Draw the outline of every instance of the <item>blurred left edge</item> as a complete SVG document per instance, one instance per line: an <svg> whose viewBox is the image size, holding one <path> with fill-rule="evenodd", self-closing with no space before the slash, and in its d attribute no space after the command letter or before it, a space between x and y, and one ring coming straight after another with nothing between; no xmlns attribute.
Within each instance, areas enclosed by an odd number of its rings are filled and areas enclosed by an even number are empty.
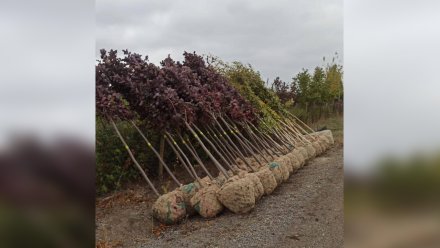
<svg viewBox="0 0 440 248"><path fill-rule="evenodd" d="M94 96L95 30L95 1L86 1L45 0L41 1L0 1L0 53L2 57L0 68L0 247L95 247L94 236L95 158L94 150L95 102Z"/></svg>

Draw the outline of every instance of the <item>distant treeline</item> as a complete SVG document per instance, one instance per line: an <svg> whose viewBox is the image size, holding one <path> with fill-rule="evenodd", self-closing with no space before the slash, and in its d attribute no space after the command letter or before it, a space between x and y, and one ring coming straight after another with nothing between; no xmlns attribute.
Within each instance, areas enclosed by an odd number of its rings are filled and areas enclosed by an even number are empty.
<svg viewBox="0 0 440 248"><path fill-rule="evenodd" d="M336 114L340 115L343 111L343 67L335 62L336 58L333 58L331 63L321 66L316 66L313 72L304 69L292 78L292 82L283 82L278 76L273 82L271 88L277 95L282 103L295 114L307 122L314 122L322 118L326 118Z"/></svg>

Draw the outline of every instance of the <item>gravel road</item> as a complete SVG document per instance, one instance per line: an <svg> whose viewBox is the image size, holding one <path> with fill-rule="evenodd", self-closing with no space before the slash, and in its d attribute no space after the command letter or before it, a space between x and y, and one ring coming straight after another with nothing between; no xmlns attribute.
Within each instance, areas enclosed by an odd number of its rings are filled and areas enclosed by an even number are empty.
<svg viewBox="0 0 440 248"><path fill-rule="evenodd" d="M138 204L133 206L113 209L101 215L97 220L97 240L110 239L119 241L113 246L134 247L266 247L343 247L343 162L342 147L337 145L319 157L312 160L284 183L275 190L273 194L262 198L251 213L239 215L226 211L216 218L211 220L206 220L199 217L190 218L181 224L165 228L159 233L152 231L158 225L153 223L146 207Z"/></svg>

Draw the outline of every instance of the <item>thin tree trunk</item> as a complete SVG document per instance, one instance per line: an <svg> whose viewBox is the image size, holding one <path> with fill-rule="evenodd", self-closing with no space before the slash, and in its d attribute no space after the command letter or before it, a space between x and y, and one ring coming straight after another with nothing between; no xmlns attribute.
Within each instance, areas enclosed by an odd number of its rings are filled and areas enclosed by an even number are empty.
<svg viewBox="0 0 440 248"><path fill-rule="evenodd" d="M217 154L220 158L225 164L230 169L232 170L232 168L230 164L223 155L224 154L221 154L217 148L206 136L195 124L192 124L194 127L199 133L206 141L212 148Z"/></svg>
<svg viewBox="0 0 440 248"><path fill-rule="evenodd" d="M160 155L141 131L133 121L131 121L132 124L141 135L148 146L158 158L160 162L164 167L173 180L174 180L179 187L182 186L182 185L174 175L166 164L160 156Z"/></svg>
<svg viewBox="0 0 440 248"><path fill-rule="evenodd" d="M194 167L191 162L183 151L178 144L171 135L170 133L166 132L166 134L168 138L174 145L177 150L185 160L188 166L191 170L194 176L199 180L199 178L194 168Z"/></svg>
<svg viewBox="0 0 440 248"><path fill-rule="evenodd" d="M220 151L221 152L223 153L225 157L228 161L231 166L234 167L235 163L235 161L234 159L229 152L230 151L227 151L222 143L221 143L219 139L214 136L213 135L209 130L206 130L206 132L212 140L214 143L214 145L216 145Z"/></svg>
<svg viewBox="0 0 440 248"><path fill-rule="evenodd" d="M204 149L207 154L211 159L218 169L223 173L226 178L230 178L229 177L226 171L220 164L206 147L196 133L186 121L185 123L186 127L187 127L197 140L203 149Z"/></svg>
<svg viewBox="0 0 440 248"><path fill-rule="evenodd" d="M193 173L188 166L185 161L169 139L168 137L165 137L165 139L169 145L176 155L176 156L180 162L190 175L195 181L196 177Z"/></svg>
<svg viewBox="0 0 440 248"><path fill-rule="evenodd" d="M268 144L272 144L275 150L276 149L279 153L283 154L285 153L281 150L282 146L274 140L273 139L270 135L265 132L261 131L254 125L250 122L248 122L249 125L265 139Z"/></svg>
<svg viewBox="0 0 440 248"><path fill-rule="evenodd" d="M207 175L212 181L213 177L209 172L197 154L194 148L190 146L192 144L190 143L185 141L181 135L182 134L178 134L179 136L179 137L184 145L190 152L199 165L200 165Z"/></svg>
<svg viewBox="0 0 440 248"><path fill-rule="evenodd" d="M245 124L245 126L250 137L254 137L253 138L257 144L257 142L259 142L261 150L265 152L273 159L275 159L273 155L272 154L273 152L270 147L265 140L261 137L260 137L253 132L249 125Z"/></svg>
<svg viewBox="0 0 440 248"><path fill-rule="evenodd" d="M222 126L221 125L215 117L213 114L213 118L217 125L223 133L224 135L230 143L234 148L239 155L240 158L252 172L256 172L255 171L250 165L245 158L245 157L234 143L228 135L226 135L226 133Z"/></svg>
<svg viewBox="0 0 440 248"><path fill-rule="evenodd" d="M240 137L241 137L244 142L247 142L247 144L249 148L253 148L256 153L257 153L260 151L245 137L244 136L233 123L229 124L225 121L226 124L231 125L232 125L231 127L237 131L235 133ZM263 160L267 163L271 163L263 156L262 155ZM259 161L258 162L261 164ZM222 118L221 116L220 118Z"/></svg>
<svg viewBox="0 0 440 248"><path fill-rule="evenodd" d="M245 144L244 143L233 131L231 132L235 138L239 141L257 162L262 168L264 166L260 161L254 154L250 148ZM222 120L226 127L230 126L228 124L220 115L220 120ZM231 130L230 127L229 128L229 130Z"/></svg>
<svg viewBox="0 0 440 248"><path fill-rule="evenodd" d="M156 188L155 188L153 184L148 177L145 172L139 164L132 153L129 147L120 133L116 125L112 119L110 117L110 121L118 136L121 141L126 149L130 157L141 174L155 194L159 197L160 195Z"/></svg>

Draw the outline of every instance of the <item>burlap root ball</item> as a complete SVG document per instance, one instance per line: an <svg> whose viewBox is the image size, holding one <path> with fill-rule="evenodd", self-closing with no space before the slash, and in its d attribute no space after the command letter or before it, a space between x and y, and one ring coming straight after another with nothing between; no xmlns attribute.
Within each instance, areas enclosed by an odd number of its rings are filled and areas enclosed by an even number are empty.
<svg viewBox="0 0 440 248"><path fill-rule="evenodd" d="M237 176L240 178L244 178L249 172L242 170L241 170L237 172Z"/></svg>
<svg viewBox="0 0 440 248"><path fill-rule="evenodd" d="M299 150L300 149L295 149L292 151L293 155L294 153L296 157L299 162L300 167L302 167L305 163L305 159L302 154Z"/></svg>
<svg viewBox="0 0 440 248"><path fill-rule="evenodd" d="M273 174L276 180L277 184L277 186L281 184L283 181L283 172L280 166L277 162L271 162L268 166L268 167Z"/></svg>
<svg viewBox="0 0 440 248"><path fill-rule="evenodd" d="M235 181L225 183L220 189L217 194L219 201L227 208L234 213L246 213L253 209L255 205L255 192L252 181L248 177L244 178L241 178Z"/></svg>
<svg viewBox="0 0 440 248"><path fill-rule="evenodd" d="M257 172L254 174L259 178L261 183L263 186L264 190L264 194L267 195L271 194L275 189L277 186L277 182L272 172L271 172L269 168L262 168Z"/></svg>
<svg viewBox="0 0 440 248"><path fill-rule="evenodd" d="M328 141L327 137L323 136L319 136L318 139L318 140L324 148L324 152L325 151L331 146L330 141Z"/></svg>
<svg viewBox="0 0 440 248"><path fill-rule="evenodd" d="M166 194L160 196L153 205L152 210L154 218L158 219L162 223L168 224L172 224L177 223L183 219L184 219L187 213L186 211L186 207L183 194L179 189L173 191Z"/></svg>
<svg viewBox="0 0 440 248"><path fill-rule="evenodd" d="M289 177L289 173L287 167L286 167L289 162L290 162L287 156L285 155L283 155L275 160L274 162L278 163L279 167L279 169L281 172L282 177L282 181L283 183L286 179L287 176L287 178Z"/></svg>
<svg viewBox="0 0 440 248"><path fill-rule="evenodd" d="M254 173L249 173L245 175L245 178L248 178L253 184L255 201L258 201L264 194L264 187L261 182L258 176Z"/></svg>
<svg viewBox="0 0 440 248"><path fill-rule="evenodd" d="M320 136L322 135L326 137L330 142L330 144L334 144L334 139L331 131L329 130L323 130L325 131L321 131L319 134Z"/></svg>
<svg viewBox="0 0 440 248"><path fill-rule="evenodd" d="M228 179L227 180L225 183L226 183L238 180L239 179L241 178L237 175L233 175L235 176L231 177Z"/></svg>
<svg viewBox="0 0 440 248"><path fill-rule="evenodd" d="M315 157L316 155L316 151L312 144L310 143L305 146L305 147L307 151L308 155L308 158L311 159Z"/></svg>
<svg viewBox="0 0 440 248"><path fill-rule="evenodd" d="M325 143L326 141L327 147L331 147L332 143L329 138L324 135L321 135L319 136Z"/></svg>
<svg viewBox="0 0 440 248"><path fill-rule="evenodd" d="M202 217L206 218L210 218L214 217L223 211L224 207L217 198L217 193L220 189L217 184L212 184L212 185L201 188L190 200L191 205Z"/></svg>
<svg viewBox="0 0 440 248"><path fill-rule="evenodd" d="M318 138L316 142L320 145L322 150L321 154L325 152L327 149L327 145L322 139Z"/></svg>
<svg viewBox="0 0 440 248"><path fill-rule="evenodd" d="M314 141L311 143L316 152L316 156L318 156L323 152L323 148L321 146L318 142L319 141Z"/></svg>
<svg viewBox="0 0 440 248"><path fill-rule="evenodd" d="M199 189L199 188L198 184L194 183L191 183L184 185L179 188L183 195L184 201L185 202L187 215L191 216L195 214L196 214L196 212L192 207L190 201L191 199Z"/></svg>
<svg viewBox="0 0 440 248"><path fill-rule="evenodd" d="M287 153L289 154L285 155L288 159L289 163L288 161L287 168L290 176L291 175L292 175L294 171L294 170L293 166L292 166L294 162L293 160L292 153Z"/></svg>
<svg viewBox="0 0 440 248"><path fill-rule="evenodd" d="M304 166L306 162L309 158L308 152L307 151L305 147L303 146L298 146L297 148L299 152L300 152L304 159L304 162L302 166Z"/></svg>
<svg viewBox="0 0 440 248"><path fill-rule="evenodd" d="M238 158L237 159L237 164L236 164L238 168L238 169L243 170L249 171L250 169L246 163L242 160ZM246 158L246 162L249 163L249 162Z"/></svg>
<svg viewBox="0 0 440 248"><path fill-rule="evenodd" d="M288 180L290 175L289 172L288 165L289 167L288 163L290 163L290 159L285 155L284 157L283 155L284 163L280 164L280 168L282 172L283 179L282 181L284 182Z"/></svg>
<svg viewBox="0 0 440 248"><path fill-rule="evenodd" d="M200 188L211 185L212 183L213 185L213 181L207 176L204 177L200 179L200 181L197 180L194 182L198 188Z"/></svg>
<svg viewBox="0 0 440 248"><path fill-rule="evenodd" d="M223 173L221 172L220 171L218 176L217 176L215 180L217 181L219 185L223 185L225 183L227 179ZM229 174L228 172L227 174Z"/></svg>
<svg viewBox="0 0 440 248"><path fill-rule="evenodd" d="M328 147L325 141L319 137L318 138L316 141L321 147L322 149L322 153L324 153L327 149Z"/></svg>
<svg viewBox="0 0 440 248"><path fill-rule="evenodd" d="M296 172L300 167L301 165L300 161L297 157L297 154L294 152L293 152L289 154L289 156L291 159L291 163L292 173Z"/></svg>

